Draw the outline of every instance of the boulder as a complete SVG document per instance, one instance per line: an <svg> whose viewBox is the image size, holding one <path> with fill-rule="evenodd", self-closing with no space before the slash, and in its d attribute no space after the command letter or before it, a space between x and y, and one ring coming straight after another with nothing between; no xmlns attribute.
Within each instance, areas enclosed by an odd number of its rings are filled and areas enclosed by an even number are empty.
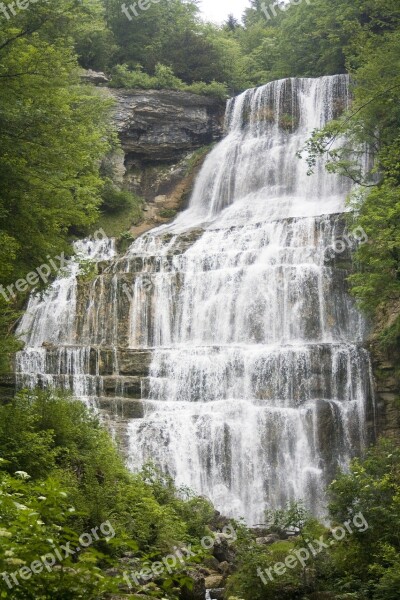
<svg viewBox="0 0 400 600"><path fill-rule="evenodd" d="M214 589L209 589L209 592L211 600L223 600L225 591L225 588L216 588Z"/></svg>
<svg viewBox="0 0 400 600"><path fill-rule="evenodd" d="M204 600L206 591L205 578L203 574L199 571L195 570L191 570L187 575L192 578L193 582L193 587L190 589L185 586L181 588L181 592L180 597L181 600Z"/></svg>
<svg viewBox="0 0 400 600"><path fill-rule="evenodd" d="M269 535L261 537L256 538L256 543L260 545L270 545L280 540L280 536L276 534L269 534Z"/></svg>
<svg viewBox="0 0 400 600"><path fill-rule="evenodd" d="M109 81L108 77L102 72L97 72L93 70L89 69L90 70L85 70L81 76L81 80L86 83L89 83L95 85L108 85Z"/></svg>
<svg viewBox="0 0 400 600"><path fill-rule="evenodd" d="M233 563L235 560L235 551L231 543L224 534L220 533L215 533L215 541L213 549L213 556L220 562L224 562ZM213 587L218 587L217 585Z"/></svg>
<svg viewBox="0 0 400 600"><path fill-rule="evenodd" d="M205 585L206 589L211 589L220 588L222 585L224 578L222 575L217 574L213 574L208 576L205 578Z"/></svg>

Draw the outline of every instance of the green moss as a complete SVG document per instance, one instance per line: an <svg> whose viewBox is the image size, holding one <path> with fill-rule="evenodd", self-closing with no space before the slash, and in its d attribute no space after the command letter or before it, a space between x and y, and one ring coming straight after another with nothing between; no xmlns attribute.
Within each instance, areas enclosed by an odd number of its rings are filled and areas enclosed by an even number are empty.
<svg viewBox="0 0 400 600"><path fill-rule="evenodd" d="M283 129L290 132L294 130L297 126L298 124L298 120L294 115L288 114L284 114L280 115L279 120L279 126Z"/></svg>
<svg viewBox="0 0 400 600"><path fill-rule="evenodd" d="M84 259L79 262L80 270L78 279L84 283L89 283L97 277L98 273L97 263L87 259Z"/></svg>
<svg viewBox="0 0 400 600"><path fill-rule="evenodd" d="M162 209L159 213L160 217L163 218L168 219L173 218L176 216L177 212L177 210L173 209Z"/></svg>

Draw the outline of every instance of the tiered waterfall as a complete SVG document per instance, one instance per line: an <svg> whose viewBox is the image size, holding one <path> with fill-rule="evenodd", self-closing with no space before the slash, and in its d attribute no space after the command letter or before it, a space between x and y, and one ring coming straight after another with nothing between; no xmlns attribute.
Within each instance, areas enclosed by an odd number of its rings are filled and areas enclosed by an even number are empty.
<svg viewBox="0 0 400 600"><path fill-rule="evenodd" d="M325 487L339 466L343 466L364 447L373 427L373 398L369 357L362 344L365 335L364 324L347 291L346 277L351 266L352 237L345 232L344 214L348 182L326 172L322 159L317 163L314 176L307 176L307 164L296 156L311 132L339 114L349 103L349 83L346 75L315 79L287 79L245 92L227 104L226 136L209 155L198 178L189 207L172 225L160 227L136 240L124 256L116 256L112 242L106 240L79 245L98 262L98 275L91 281L77 277L77 268L58 280L43 299L33 297L19 328L26 341L26 349L16 357L19 385L51 385L67 389L124 423L124 437L129 463L134 470L151 459L181 483L211 498L222 513L242 517L252 524L262 522L264 509L280 507L291 498L303 498L316 513L323 511Z"/></svg>

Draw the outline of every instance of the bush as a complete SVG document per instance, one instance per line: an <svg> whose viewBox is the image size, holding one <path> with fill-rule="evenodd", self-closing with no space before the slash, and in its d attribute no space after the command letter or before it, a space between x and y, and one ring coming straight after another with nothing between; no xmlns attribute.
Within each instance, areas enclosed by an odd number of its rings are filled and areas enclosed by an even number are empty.
<svg viewBox="0 0 400 600"><path fill-rule="evenodd" d="M136 557L135 570L145 563L170 552L174 545L185 542L196 544L205 533L214 510L204 499L183 496L170 479L149 466L141 473L134 475L127 470L113 442L95 415L83 403L51 391L23 391L8 405L0 408L0 571L13 572L68 542L75 548L79 545L79 536L109 521L115 534L111 541L101 538L79 555L72 555L55 569L33 576L17 589L10 591L5 579L0 580L0 597L5 598L39 599L43 600L84 598L88 600L102 599L107 592L116 592L116 586L121 580L117 577L108 577L102 570L112 565L118 570L127 568L125 563L120 568L117 559L128 550ZM166 597L163 587L180 578L187 580L187 576L178 573L160 577L152 590L155 597Z"/></svg>
<svg viewBox="0 0 400 600"><path fill-rule="evenodd" d="M135 199L135 196L128 191L118 189L118 188L110 182L106 183L103 189L102 198L101 210L107 213L111 214L120 212L128 208Z"/></svg>
<svg viewBox="0 0 400 600"><path fill-rule="evenodd" d="M155 68L155 80L157 89L168 89L177 90L182 89L186 86L181 80L174 75L173 70L169 67L158 63Z"/></svg>
<svg viewBox="0 0 400 600"><path fill-rule="evenodd" d="M128 65L124 64L122 65L117 65L112 69L110 87L117 88L128 88L151 89L155 87L155 81L153 77L143 72L140 67L133 71L129 70Z"/></svg>
<svg viewBox="0 0 400 600"><path fill-rule="evenodd" d="M187 86L186 90L195 94L209 96L217 98L221 100L226 100L228 97L228 86L224 83L214 81L208 84L203 82L195 82L188 86Z"/></svg>
<svg viewBox="0 0 400 600"><path fill-rule="evenodd" d="M195 82L189 85L185 84L182 80L175 76L172 69L165 65L158 63L155 68L155 72L154 77L143 72L140 67L133 71L129 70L128 64L118 65L113 68L110 86L115 88L138 89L166 89L187 91L199 95L205 95L224 100L228 99L228 88L226 84L215 81L210 83L200 82Z"/></svg>

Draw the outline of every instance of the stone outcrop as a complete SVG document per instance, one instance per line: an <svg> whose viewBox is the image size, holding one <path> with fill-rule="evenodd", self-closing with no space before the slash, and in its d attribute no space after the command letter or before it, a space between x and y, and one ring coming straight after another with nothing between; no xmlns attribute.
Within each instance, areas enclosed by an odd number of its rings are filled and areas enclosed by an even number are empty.
<svg viewBox="0 0 400 600"><path fill-rule="evenodd" d="M149 372L151 357L153 319L152 308L155 302L153 281L161 269L158 254L121 257L111 263L99 263L97 276L92 280L78 280L76 324L73 343L83 352L75 352L79 365L79 385L85 386L83 396L96 397L99 409L122 431L128 420L141 417L143 413L142 399L148 398ZM184 92L161 90L110 90L105 93L113 95L116 100L115 114L124 154L121 158L121 184L146 198L146 221L131 231L135 237L169 218L161 216L163 211L175 212L184 206L196 174L192 160L195 152L219 139L223 130L224 102ZM374 341L371 346L374 363L378 424L378 433L400 438L400 380L394 358L382 355ZM320 445L327 462L336 433L327 399L333 397L331 346L320 344L310 355L313 373L306 384L310 399L319 399L318 417L322 423ZM67 388L72 373L71 352L74 346L43 347L44 372L43 386L51 377L58 387ZM136 280L145 271L147 285L139 293L147 296L149 309L139 335L148 337L145 341L130 329L131 301ZM352 266L351 248L346 248L343 253L327 252L325 266L334 268L330 287L337 289L346 286L345 280ZM164 266L188 249L204 233L199 228L177 237L163 257ZM262 400L279 396L279 389L273 389L266 378L254 391L255 398ZM305 312L310 339L317 336L313 329L317 307L310 291L309 313ZM346 362L338 362L337 379L341 388L346 388L349 382ZM341 238L346 223L340 215L332 215L334 238ZM0 390L4 396L12 392L13 378L5 378L0 383ZM102 85L106 83L100 74L88 74L86 79ZM304 385L296 379L296 387L304 395ZM148 346L150 350L133 350L128 347ZM259 543L268 544L266 536L259 535ZM369 431L373 426L373 415L368 415ZM179 273L176 274L176 290L180 287ZM222 554L216 558L223 562L229 559ZM202 153L196 167L201 166ZM324 219L316 225L323 227ZM332 321L336 315L328 314Z"/></svg>
<svg viewBox="0 0 400 600"><path fill-rule="evenodd" d="M43 344L42 348L35 350L40 366L38 384L45 385L50 381L60 389L72 389L77 396L95 398L98 407L118 434L122 447L126 448L126 425L130 419L143 417L143 399L149 398L150 370L153 348L156 344L153 338L154 329L155 281L161 271L165 271L172 262L191 247L204 234L202 229L194 228L177 236L167 233L160 237L160 243L168 245L168 252L162 256L162 263L159 254L128 254L98 263L97 272L93 278L78 279L75 320L72 342L68 345ZM293 382L305 398L318 400L318 417L321 422L321 436L317 441L321 449L321 454L329 460L331 445L337 433L333 427L332 413L326 400L342 394L348 385L350 373L344 355L337 365L335 384L331 372L333 345L318 344L310 354L311 374L306 383L302 382L302 371L293 370ZM345 252L334 256L327 256L329 266L333 267L335 285L344 285L349 265L349 255ZM261 400L278 397L285 392L273 386L267 377L253 382L253 395ZM131 328L132 297L141 293L148 308L135 329ZM344 223L341 215L331 215L331 223L336 235L342 234ZM222 562L233 558L222 555L224 548L216 543L215 550L222 553L215 557ZM288 351L286 355L287 361L296 363L297 355ZM180 287L179 273L176 271L176 292ZM139 288L135 290L136 280L144 275ZM317 231L324 224L322 220L317 222ZM214 352L218 357L219 348L215 346ZM265 370L274 365L270 360ZM237 366L239 370L242 366L238 361ZM162 371L156 376L162 377ZM76 374L73 382L72 373ZM264 537L262 533L256 537Z"/></svg>
<svg viewBox="0 0 400 600"><path fill-rule="evenodd" d="M15 388L16 384L15 379L15 375L12 373L8 374L4 374L0 376L0 403L6 403L12 399L15 393Z"/></svg>
<svg viewBox="0 0 400 600"><path fill-rule="evenodd" d="M221 138L225 106L223 102L215 99L186 92L167 90L111 90L111 94L117 101L115 116L120 136L122 146L129 160L138 159L141 163L150 162L174 162L195 149L208 145Z"/></svg>
<svg viewBox="0 0 400 600"><path fill-rule="evenodd" d="M109 79L103 72L99 72L89 69L90 70L85 70L81 76L81 79L83 82L98 86L105 86L109 84Z"/></svg>
<svg viewBox="0 0 400 600"><path fill-rule="evenodd" d="M400 380L399 363L400 357L398 352L393 352L383 350L377 339L373 339L370 343L370 351L372 359L375 384L375 394L377 425L377 434L393 439L396 443L400 443Z"/></svg>
<svg viewBox="0 0 400 600"><path fill-rule="evenodd" d="M225 102L217 99L181 91L167 90L131 90L106 88L104 92L115 100L115 119L124 155L114 157L114 170L121 174L120 186L131 191L145 200L143 222L131 229L132 236L136 237L158 225L167 222L175 217L176 213L186 207L198 172L212 144L222 138L225 109Z"/></svg>

